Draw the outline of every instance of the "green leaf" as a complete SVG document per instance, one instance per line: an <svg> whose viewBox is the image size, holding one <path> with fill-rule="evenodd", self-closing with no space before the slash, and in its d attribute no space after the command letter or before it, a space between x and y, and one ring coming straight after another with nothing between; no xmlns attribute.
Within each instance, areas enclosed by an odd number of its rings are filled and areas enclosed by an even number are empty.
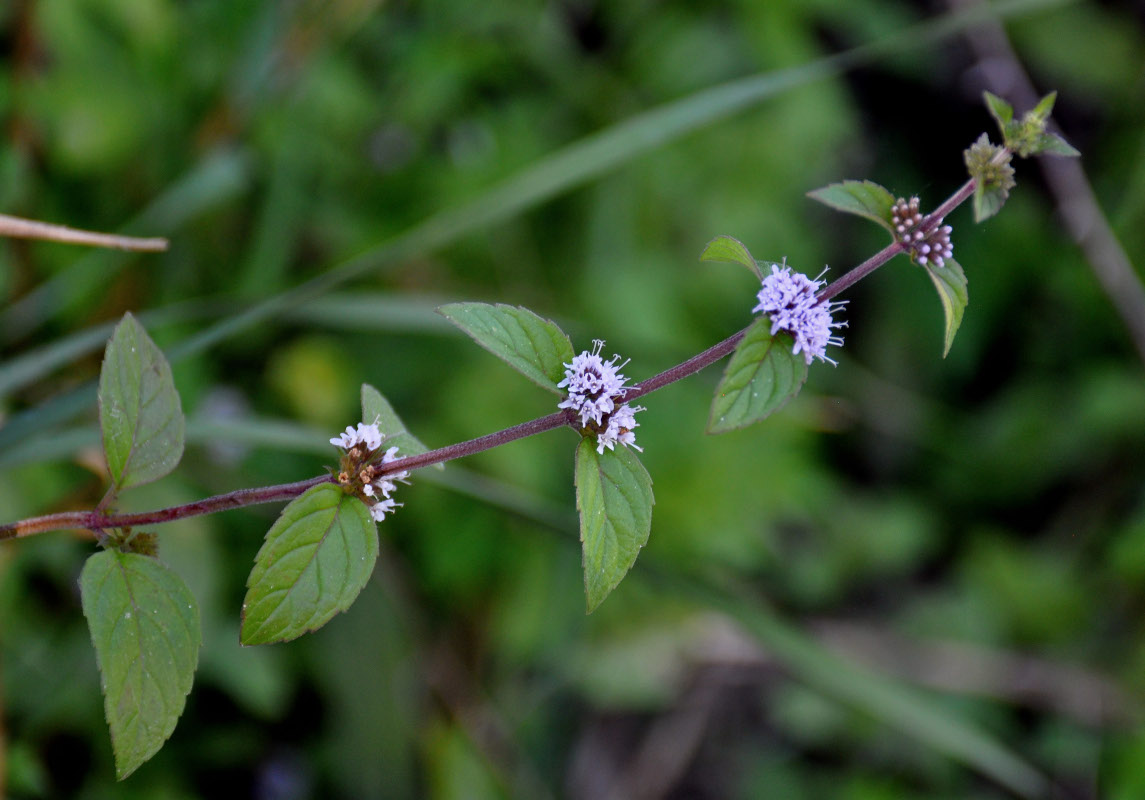
<svg viewBox="0 0 1145 800"><path fill-rule="evenodd" d="M1052 133L1042 133L1037 140L1035 152L1041 154L1045 154L1069 157L1080 157L1080 152L1060 136Z"/></svg>
<svg viewBox="0 0 1145 800"><path fill-rule="evenodd" d="M374 387L368 384L362 384L361 391L362 421L370 425L376 420L384 437L383 447L399 446L398 456L402 457L425 453L430 449L408 431L402 421L386 398ZM437 469L444 469L444 464L436 464Z"/></svg>
<svg viewBox="0 0 1145 800"><path fill-rule="evenodd" d="M1006 127L1013 119L1013 107L1004 100L988 91L984 92L984 98L989 111L997 122L1001 131L1005 133Z"/></svg>
<svg viewBox="0 0 1145 800"><path fill-rule="evenodd" d="M928 262L925 267L938 293L945 315L944 357L948 354L963 317L968 302L967 279L961 266L952 257L944 260L944 266L940 267Z"/></svg>
<svg viewBox="0 0 1145 800"><path fill-rule="evenodd" d="M153 481L167 474L178 464L184 449L184 419L178 394L175 388L169 364L163 354L131 314L127 313L116 328L107 346L100 377L99 404L104 447L111 476L116 487L123 488Z"/></svg>
<svg viewBox="0 0 1145 800"><path fill-rule="evenodd" d="M981 222L997 214L1008 198L1009 190L998 185L987 185L984 180L976 180L975 192L973 196L973 207L975 222Z"/></svg>
<svg viewBox="0 0 1145 800"><path fill-rule="evenodd" d="M789 334L782 332L773 337L770 332L771 320L765 316L759 316L749 327L733 353L713 399L708 428L708 433L721 433L747 426L763 419L779 409L798 393L807 377L808 367L804 355L792 353L794 343Z"/></svg>
<svg viewBox="0 0 1145 800"><path fill-rule="evenodd" d="M764 277L763 271L751 255L745 245L731 236L721 235L709 242L704 249L700 256L701 261L725 262L742 264L754 273L761 282Z"/></svg>
<svg viewBox="0 0 1145 800"><path fill-rule="evenodd" d="M619 583L634 563L640 550L648 541L654 500L651 478L633 451L622 445L598 455L596 440L590 436L581 439L576 454L575 477L580 524L587 609L590 614Z"/></svg>
<svg viewBox="0 0 1145 800"><path fill-rule="evenodd" d="M1057 92L1053 91L1041 99L1033 109L1028 113L1033 117L1040 120L1046 120L1050 116L1057 97Z"/></svg>
<svg viewBox="0 0 1145 800"><path fill-rule="evenodd" d="M556 386L564 377L564 364L573 360L574 352L568 337L556 324L542 318L527 309L502 304L492 305L474 302L442 305L437 311L468 334L480 345L516 369L538 385L558 394L562 393Z"/></svg>
<svg viewBox="0 0 1145 800"><path fill-rule="evenodd" d="M87 619L99 667L118 778L124 779L156 753L174 730L193 682L201 639L199 613L195 599L179 576L155 559L141 555L108 550L89 557L81 573L80 584L83 611Z"/></svg>
<svg viewBox="0 0 1145 800"><path fill-rule="evenodd" d="M379 551L376 526L365 503L331 483L322 483L313 487L287 505L268 533L247 582L248 591L243 604L240 639L244 646L287 641L319 628L339 612L350 606L370 577Z"/></svg>
<svg viewBox="0 0 1145 800"><path fill-rule="evenodd" d="M875 182L849 180L834 184L809 192L808 196L837 210L861 216L876 222L892 233L891 211L896 198L886 189Z"/></svg>

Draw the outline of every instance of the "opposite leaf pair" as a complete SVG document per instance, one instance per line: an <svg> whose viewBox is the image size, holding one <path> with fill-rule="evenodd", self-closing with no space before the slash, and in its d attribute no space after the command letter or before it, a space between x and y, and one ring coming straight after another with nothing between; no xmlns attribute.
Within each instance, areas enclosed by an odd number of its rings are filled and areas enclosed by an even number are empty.
<svg viewBox="0 0 1145 800"><path fill-rule="evenodd" d="M613 402L624 397L624 378L616 373L615 360L606 363L599 356L600 347L576 356L568 336L554 323L518 306L459 303L439 307L440 312L477 342L538 385L563 397L559 407L574 410L581 425L582 439L576 451L575 470L587 611L592 612L624 578L649 538L653 497L651 477L627 444L635 446L631 434L632 416L639 408ZM569 385L568 398L561 389Z"/></svg>

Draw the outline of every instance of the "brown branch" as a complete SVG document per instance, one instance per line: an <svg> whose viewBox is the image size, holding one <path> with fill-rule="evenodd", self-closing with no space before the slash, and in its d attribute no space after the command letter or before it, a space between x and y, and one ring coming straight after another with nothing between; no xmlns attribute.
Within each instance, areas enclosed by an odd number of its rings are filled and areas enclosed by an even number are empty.
<svg viewBox="0 0 1145 800"><path fill-rule="evenodd" d="M164 238L141 238L100 233L75 229L64 226L0 214L0 236L35 239L132 251L155 252L165 251L168 247L168 240Z"/></svg>

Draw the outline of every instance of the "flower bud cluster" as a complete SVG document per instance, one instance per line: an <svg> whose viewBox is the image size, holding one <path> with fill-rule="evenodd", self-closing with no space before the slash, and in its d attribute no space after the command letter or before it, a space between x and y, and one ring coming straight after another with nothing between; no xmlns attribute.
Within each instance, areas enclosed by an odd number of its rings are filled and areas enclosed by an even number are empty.
<svg viewBox="0 0 1145 800"><path fill-rule="evenodd" d="M991 143L987 134L983 133L976 142L964 151L964 161L971 177L986 189L1000 192L1003 200L1008 196L1009 192L1016 184L1014 177L1015 171L1011 163L1013 155L1004 148Z"/></svg>
<svg viewBox="0 0 1145 800"><path fill-rule="evenodd" d="M396 482L408 483L409 471L392 472L382 476L383 466L397 459L398 447L393 445L381 453L382 444L385 438L376 424L359 423L356 428L348 427L339 437L331 438L329 442L346 450L338 477L338 483L359 495L369 506L372 518L376 521L381 521L399 505L390 496L396 489Z"/></svg>
<svg viewBox="0 0 1145 800"><path fill-rule="evenodd" d="M832 303L818 300L816 293L826 282L812 279L784 265L771 264L771 274L764 278L761 289L757 295L759 302L751 311L767 314L772 320L771 335L786 330L794 339L793 355L803 352L807 365L815 358L835 364L834 360L825 355L826 345L841 346L843 342L841 336L833 335L830 331L847 326L845 322L834 322L832 314L843 306L845 302Z"/></svg>
<svg viewBox="0 0 1145 800"><path fill-rule="evenodd" d="M947 258L952 258L952 244L950 239L951 227L942 223L941 217L933 228L925 232L922 227L925 218L919 210L919 199L916 195L908 201L900 197L892 207L892 222L897 240L904 245L911 257L923 265L933 262L936 267L943 267Z"/></svg>
<svg viewBox="0 0 1145 800"><path fill-rule="evenodd" d="M604 361L600 354L604 345L603 340L594 340L593 351L583 351L565 365L565 378L557 384L558 388L567 388L568 397L558 404L558 408L571 409L578 414L582 430L596 434L599 454L606 448L612 450L617 443L643 450L635 444L634 428L638 426L633 415L646 409L641 406L632 407L625 403L616 405L625 395L627 378L618 372L628 361L618 364L620 355L615 355L608 361Z"/></svg>

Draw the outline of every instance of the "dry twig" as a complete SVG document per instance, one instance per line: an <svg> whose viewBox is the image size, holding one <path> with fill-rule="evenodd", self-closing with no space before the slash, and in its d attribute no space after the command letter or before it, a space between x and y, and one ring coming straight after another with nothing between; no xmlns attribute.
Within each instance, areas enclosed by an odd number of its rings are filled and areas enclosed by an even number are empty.
<svg viewBox="0 0 1145 800"><path fill-rule="evenodd" d="M0 214L0 236L35 239L132 251L153 252L165 251L168 246L168 240L164 238L140 238L92 232L75 229L64 226Z"/></svg>

